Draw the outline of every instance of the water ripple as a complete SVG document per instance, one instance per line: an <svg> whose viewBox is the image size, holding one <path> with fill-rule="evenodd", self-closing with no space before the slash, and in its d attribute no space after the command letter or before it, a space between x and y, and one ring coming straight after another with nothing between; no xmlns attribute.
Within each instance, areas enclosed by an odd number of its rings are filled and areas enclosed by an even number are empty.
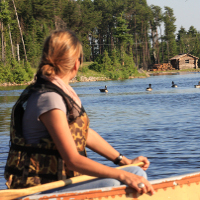
<svg viewBox="0 0 200 200"><path fill-rule="evenodd" d="M145 79L136 79L120 81L73 83L72 85L80 97L90 119L90 127L94 129L116 149L127 157L132 158L142 155L147 156L151 163L150 167L147 171L149 179L155 179L194 172L199 170L200 161L199 157L200 153L199 143L200 137L199 132L200 128L199 117L199 101L200 89L193 88L198 82L200 78L200 73L192 73L181 75L156 76ZM20 94L22 90L21 88L12 88L5 90L0 90L0 133L1 137L0 146L0 189L5 189L5 181L3 177L3 173L8 151L10 114L12 106ZM89 157L101 163L111 166L115 166L112 162L87 149ZM99 92L99 88L103 88L106 84L109 92L106 94ZM152 92L144 91L150 82L153 88ZM172 81L178 84L178 88L171 88Z"/></svg>

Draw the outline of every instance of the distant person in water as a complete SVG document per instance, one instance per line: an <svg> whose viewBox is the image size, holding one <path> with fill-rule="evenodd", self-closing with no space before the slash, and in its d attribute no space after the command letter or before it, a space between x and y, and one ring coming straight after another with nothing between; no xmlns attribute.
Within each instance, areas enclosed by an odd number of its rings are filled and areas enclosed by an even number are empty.
<svg viewBox="0 0 200 200"><path fill-rule="evenodd" d="M63 192L111 186L116 186L124 184L136 189L140 193L145 193L149 192L153 194L154 190L151 184L147 181L145 171L149 166L150 162L146 157L140 156L134 159L130 159L122 155L101 137L99 134L89 127L89 120L79 98L76 93L68 83L77 75L79 67L83 61L83 54L82 45L74 33L69 30L67 31L55 31L45 40L41 61L36 75L36 79L35 83L25 89L14 106L12 111L10 136L11 138L11 145L5 169L5 176L8 188L24 188L33 186L84 174L106 179L100 179L74 184L47 192L47 193L59 191ZM91 148L90 149L118 165L128 165L134 163L144 162L143 168L137 167L128 167L121 170L106 166L87 157L85 147Z"/></svg>

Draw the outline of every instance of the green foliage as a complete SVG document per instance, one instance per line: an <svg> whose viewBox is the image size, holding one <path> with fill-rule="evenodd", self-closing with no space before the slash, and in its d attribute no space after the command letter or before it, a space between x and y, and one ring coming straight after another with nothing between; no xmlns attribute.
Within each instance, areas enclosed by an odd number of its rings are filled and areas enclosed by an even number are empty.
<svg viewBox="0 0 200 200"><path fill-rule="evenodd" d="M80 76L76 76L76 79L79 83L81 80Z"/></svg>
<svg viewBox="0 0 200 200"><path fill-rule="evenodd" d="M4 24L5 25L9 24L11 21L11 14L9 10L9 8L8 1L2 1L4 0L0 1L0 10L1 10L0 14L0 18Z"/></svg>
<svg viewBox="0 0 200 200"><path fill-rule="evenodd" d="M131 30L126 27L128 27L127 22L123 17L123 12L120 17L117 17L117 27L115 29L115 37L119 39L119 43L122 45L126 45L124 44L129 41L132 36L133 35L127 33Z"/></svg>
<svg viewBox="0 0 200 200"><path fill-rule="evenodd" d="M82 40L84 55L84 60L89 61L90 59L90 57L91 51L89 43L86 37L83 37Z"/></svg>
<svg viewBox="0 0 200 200"><path fill-rule="evenodd" d="M24 68L26 72L28 77L27 81L29 81L33 79L34 78L34 74L31 68L31 66L29 62L25 62Z"/></svg>
<svg viewBox="0 0 200 200"><path fill-rule="evenodd" d="M135 67L135 62L134 64L132 53L131 55L125 54L124 59L124 68L127 69L131 68L131 69Z"/></svg>
<svg viewBox="0 0 200 200"><path fill-rule="evenodd" d="M99 72L104 72L108 78L115 80L120 79L126 79L130 77L128 76L132 76L138 74L137 68L136 68L134 63L132 54L130 52L130 55L126 54L124 59L125 61L123 66L119 64L116 50L113 50L111 57L111 59L109 56L107 51L104 52L104 56L102 59L98 59L104 63L101 64L95 61L93 64L89 65L89 69Z"/></svg>
<svg viewBox="0 0 200 200"><path fill-rule="evenodd" d="M116 50L115 48L114 51L113 49L111 53L111 57L113 68L113 70L119 70L121 66L120 61L119 63L119 58L120 56Z"/></svg>
<svg viewBox="0 0 200 200"><path fill-rule="evenodd" d="M18 84L20 84L27 81L28 79L28 77L26 73L25 69L21 68L19 65L15 65L15 67L12 71L13 77L13 81Z"/></svg>
<svg viewBox="0 0 200 200"><path fill-rule="evenodd" d="M107 71L106 76L113 80L118 80L120 77L120 73L115 71L116 72L108 72Z"/></svg>
<svg viewBox="0 0 200 200"><path fill-rule="evenodd" d="M129 72L128 74L125 70L124 72L123 70L121 78L124 79L128 79L129 77Z"/></svg>
<svg viewBox="0 0 200 200"><path fill-rule="evenodd" d="M88 66L81 66L79 69L79 71L83 73L87 73L89 69L88 70Z"/></svg>
<svg viewBox="0 0 200 200"><path fill-rule="evenodd" d="M100 64L103 64L103 55L100 54L96 57L95 62L96 62Z"/></svg>
<svg viewBox="0 0 200 200"><path fill-rule="evenodd" d="M30 64L27 62L24 66L24 63L22 62L17 62L17 61L12 59L10 63L7 63L5 66L2 62L0 65L0 83L2 83L7 82L20 84L26 82L31 81L33 78L33 73L31 69Z"/></svg>
<svg viewBox="0 0 200 200"><path fill-rule="evenodd" d="M159 6L154 5L148 6L146 0L86 0L79 0L75 1L61 0L57 1L53 0L21 0L15 1L19 20L23 34L28 62L27 64L22 62L13 64L13 57L11 53L11 45L8 24L10 25L15 59L17 58L16 51L17 44L19 44L20 50L20 60L24 59L24 51L17 21L12 2L2 0L0 3L0 17L3 23L3 33L2 31L3 44L0 40L0 61L2 61L0 68L0 81L19 82L25 81L33 77L30 67L35 68L38 66L45 38L54 30L69 29L74 31L82 43L84 52L84 61L96 61L87 68L80 69L84 74L89 69L105 73L112 79L124 78L137 73L137 67L141 66L147 69L149 65L156 63L168 62L171 57L179 53L189 53L200 58L200 34L192 25L187 31L182 27L178 33L176 40L175 35L176 28L175 23L176 19L172 8L165 7L163 12ZM160 29L163 22L164 30Z"/></svg>
<svg viewBox="0 0 200 200"><path fill-rule="evenodd" d="M175 39L175 35L176 27L174 23L175 23L176 19L173 12L173 9L169 8L170 7L165 7L165 11L163 19L164 19L165 31L165 39L167 42L167 51L166 51L168 54L170 58L176 55L177 53L177 45ZM169 61L169 58L168 59Z"/></svg>
<svg viewBox="0 0 200 200"><path fill-rule="evenodd" d="M95 62L93 63L87 67L91 70L93 70L98 72L102 72L103 70L103 65L98 63L99 62Z"/></svg>
<svg viewBox="0 0 200 200"><path fill-rule="evenodd" d="M103 65L103 70L106 71L112 71L112 63L107 51L105 51L104 54L104 56L102 60L103 62L102 67Z"/></svg>
<svg viewBox="0 0 200 200"><path fill-rule="evenodd" d="M118 38L119 42L119 48L120 46L119 50L121 54L120 56L122 64L124 61L125 50L127 46L127 43L131 41L132 34L131 36L131 34L127 34L129 33L127 32L131 30L126 27L128 27L127 22L123 17L123 13L122 12L120 17L117 17L117 25L115 29L115 37Z"/></svg>
<svg viewBox="0 0 200 200"><path fill-rule="evenodd" d="M4 65L1 61L0 66L0 83L10 82L14 82L13 76L11 72L11 67L10 65L4 66Z"/></svg>

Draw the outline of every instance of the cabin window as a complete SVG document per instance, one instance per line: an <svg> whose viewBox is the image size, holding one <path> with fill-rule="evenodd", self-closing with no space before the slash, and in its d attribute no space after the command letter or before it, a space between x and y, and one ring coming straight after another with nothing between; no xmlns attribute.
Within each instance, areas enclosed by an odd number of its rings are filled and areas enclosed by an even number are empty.
<svg viewBox="0 0 200 200"><path fill-rule="evenodd" d="M185 63L189 63L189 60L185 60Z"/></svg>

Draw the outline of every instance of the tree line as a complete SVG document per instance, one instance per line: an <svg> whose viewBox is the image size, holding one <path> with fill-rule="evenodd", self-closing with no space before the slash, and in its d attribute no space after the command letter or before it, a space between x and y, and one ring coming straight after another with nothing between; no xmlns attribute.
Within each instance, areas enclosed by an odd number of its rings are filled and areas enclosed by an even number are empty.
<svg viewBox="0 0 200 200"><path fill-rule="evenodd" d="M13 74L18 74L14 80L19 78L21 74L25 74L23 78L28 80L32 75L29 67L37 67L40 59L44 40L53 30L66 29L70 29L74 31L82 42L84 50L84 61L95 61L90 68L99 71L103 70L108 72L117 71L123 71L130 74L138 68L142 68L146 70L155 63L164 63L168 62L170 58L180 53L189 53L200 58L200 32L196 30L192 24L188 31L182 26L176 35L175 17L172 8L165 6L163 11L161 7L154 5L148 5L146 0L49 0L1 0L0 5L0 28L1 33L0 58L0 74L7 72L6 78L9 79L9 70ZM3 79L2 75L0 75L0 83Z"/></svg>

